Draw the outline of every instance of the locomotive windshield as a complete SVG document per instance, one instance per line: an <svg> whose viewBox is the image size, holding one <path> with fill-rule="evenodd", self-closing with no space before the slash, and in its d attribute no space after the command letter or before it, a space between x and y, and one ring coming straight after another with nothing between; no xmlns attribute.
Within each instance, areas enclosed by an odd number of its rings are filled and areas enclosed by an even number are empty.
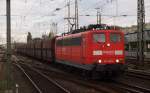
<svg viewBox="0 0 150 93"><path fill-rule="evenodd" d="M110 36L110 41L113 42L120 42L121 40L121 35L118 33L111 33Z"/></svg>
<svg viewBox="0 0 150 93"><path fill-rule="evenodd" d="M98 34L94 34L93 37L95 43L102 42L100 43L104 43L106 41L105 34L104 33L100 33Z"/></svg>

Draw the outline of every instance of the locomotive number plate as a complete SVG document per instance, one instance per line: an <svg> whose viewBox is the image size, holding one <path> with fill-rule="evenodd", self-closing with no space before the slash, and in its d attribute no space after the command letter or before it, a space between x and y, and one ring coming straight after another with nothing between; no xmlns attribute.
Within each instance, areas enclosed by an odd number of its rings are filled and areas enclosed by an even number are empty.
<svg viewBox="0 0 150 93"><path fill-rule="evenodd" d="M103 51L103 54L108 55L113 55L114 53L114 51Z"/></svg>
<svg viewBox="0 0 150 93"><path fill-rule="evenodd" d="M93 50L93 55L102 55L102 51L98 50L94 51Z"/></svg>
<svg viewBox="0 0 150 93"><path fill-rule="evenodd" d="M108 62L109 63L113 62L113 60L104 60L104 62Z"/></svg>

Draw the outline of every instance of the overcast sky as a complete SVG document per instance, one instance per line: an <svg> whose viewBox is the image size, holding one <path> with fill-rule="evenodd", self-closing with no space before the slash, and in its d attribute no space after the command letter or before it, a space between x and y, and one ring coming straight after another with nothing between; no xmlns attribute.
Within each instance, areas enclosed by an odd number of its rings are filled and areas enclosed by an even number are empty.
<svg viewBox="0 0 150 93"><path fill-rule="evenodd" d="M61 33L67 31L67 27L66 22L68 22L64 20L64 16L65 18L67 13L66 1L68 0L11 0L12 26L12 39L19 42L25 42L26 38L27 32L31 32L34 38L35 37L41 37L42 34L47 33L50 31L50 25L53 21L58 23L58 33ZM85 15L89 14L94 16L87 17L83 16L79 16L79 26L86 25L93 23L96 23L96 13L96 9L94 8L100 7L103 16L102 17L102 23L108 24L111 25L115 24L121 26L127 26L136 25L137 16L137 0L79 0L79 15ZM5 0L0 0L0 44L5 43L6 29L6 16L5 18L6 12L6 8L5 10L6 4ZM150 22L150 0L145 0L146 14L146 22ZM70 0L71 2L71 16L74 16L74 1L76 0ZM59 11L55 11L57 7L61 9ZM120 15L130 15L126 17L119 16ZM112 17L110 16L115 16L118 15L118 17ZM106 15L111 15L109 16L104 16ZM118 1L118 3L115 2ZM118 5L117 7L115 6Z"/></svg>

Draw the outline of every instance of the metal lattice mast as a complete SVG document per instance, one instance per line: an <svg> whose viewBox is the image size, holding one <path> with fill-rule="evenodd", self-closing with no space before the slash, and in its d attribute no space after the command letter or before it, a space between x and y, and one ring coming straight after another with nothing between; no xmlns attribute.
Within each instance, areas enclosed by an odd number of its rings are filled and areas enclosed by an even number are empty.
<svg viewBox="0 0 150 93"><path fill-rule="evenodd" d="M70 0L68 0L67 4L68 8L68 18L70 18ZM68 19L68 32L70 32L70 24Z"/></svg>
<svg viewBox="0 0 150 93"><path fill-rule="evenodd" d="M144 31L145 17L145 13L144 0L138 0L138 2L137 6L138 4L137 8L138 12L137 10L137 26L138 30L137 28L137 33L138 47L138 52L137 57L139 64L143 64L144 62Z"/></svg>
<svg viewBox="0 0 150 93"><path fill-rule="evenodd" d="M101 15L100 8L95 8L97 11L97 24L101 24Z"/></svg>
<svg viewBox="0 0 150 93"><path fill-rule="evenodd" d="M78 0L75 0L75 29L78 29L79 27L79 22L78 9Z"/></svg>
<svg viewBox="0 0 150 93"><path fill-rule="evenodd" d="M76 12L77 14L77 20L76 18L77 22L77 29L79 29L79 15L78 8L79 10L78 5L78 0L76 0L76 4L77 8Z"/></svg>

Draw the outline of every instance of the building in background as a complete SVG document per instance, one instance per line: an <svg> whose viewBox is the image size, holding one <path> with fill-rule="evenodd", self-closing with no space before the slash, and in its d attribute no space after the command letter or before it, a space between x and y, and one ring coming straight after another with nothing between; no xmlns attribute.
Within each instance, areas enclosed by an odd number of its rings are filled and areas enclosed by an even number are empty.
<svg viewBox="0 0 150 93"><path fill-rule="evenodd" d="M122 27L122 29L126 35L128 33L133 33L137 31L137 25L134 25L130 27ZM146 23L145 26L145 30L149 30L150 28L150 23Z"/></svg>

